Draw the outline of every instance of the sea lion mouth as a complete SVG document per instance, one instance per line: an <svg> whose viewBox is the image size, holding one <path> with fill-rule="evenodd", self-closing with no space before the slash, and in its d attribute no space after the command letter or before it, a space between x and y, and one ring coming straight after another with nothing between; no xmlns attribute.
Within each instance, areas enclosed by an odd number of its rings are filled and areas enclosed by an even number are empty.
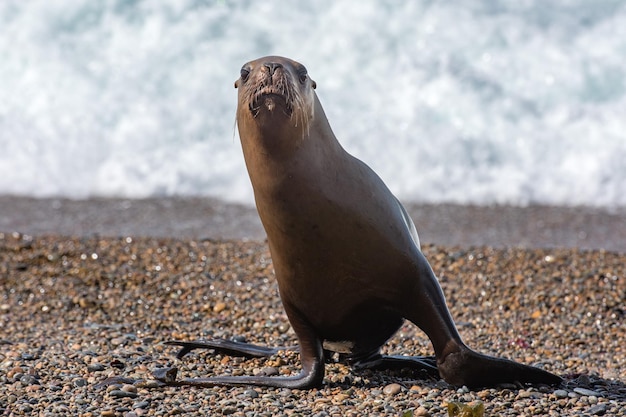
<svg viewBox="0 0 626 417"><path fill-rule="evenodd" d="M282 107L284 113L287 117L291 117L293 110L293 105L289 97L290 96L287 89L273 85L267 85L257 90L253 96L252 100L250 101L249 108L254 118L256 118L264 106L268 111L273 112L276 108L278 106Z"/></svg>
<svg viewBox="0 0 626 417"><path fill-rule="evenodd" d="M310 81L303 69L295 69L289 64L267 62L263 64L247 65L242 68L240 78L236 83L235 87L240 89L240 110L246 109L252 117L264 126L280 126L276 123L288 122L291 127L302 127L308 134L309 124L313 117L314 101L314 94L312 90L315 86L314 82Z"/></svg>

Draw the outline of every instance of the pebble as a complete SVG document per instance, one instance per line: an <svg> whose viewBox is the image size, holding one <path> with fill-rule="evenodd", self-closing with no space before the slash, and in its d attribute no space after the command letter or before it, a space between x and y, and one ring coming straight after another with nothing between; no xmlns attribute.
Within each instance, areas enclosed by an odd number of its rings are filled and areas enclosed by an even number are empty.
<svg viewBox="0 0 626 417"><path fill-rule="evenodd" d="M587 410L587 413L591 415L603 415L607 412L607 408L606 404L598 404L594 406Z"/></svg>
<svg viewBox="0 0 626 417"><path fill-rule="evenodd" d="M244 391L244 393L243 393L246 397L253 398L257 398L259 397L259 393L256 390L251 389Z"/></svg>
<svg viewBox="0 0 626 417"><path fill-rule="evenodd" d="M106 369L105 366L99 363L95 363L87 366L88 371L91 372L95 372L102 371Z"/></svg>
<svg viewBox="0 0 626 417"><path fill-rule="evenodd" d="M590 396L601 397L603 396L599 393L595 391L589 389L577 387L575 389L574 387L574 392L583 396Z"/></svg>
<svg viewBox="0 0 626 417"><path fill-rule="evenodd" d="M387 395L395 395L401 392L402 387L401 385L396 383L391 383L393 384L386 385L383 389L383 393Z"/></svg>
<svg viewBox="0 0 626 417"><path fill-rule="evenodd" d="M87 385L87 380L84 378L76 378L78 379L74 379L73 382L76 387L83 387Z"/></svg>
<svg viewBox="0 0 626 417"><path fill-rule="evenodd" d="M413 415L413 416L418 417L430 417L431 415L429 411L425 408L421 406L414 410Z"/></svg>
<svg viewBox="0 0 626 417"><path fill-rule="evenodd" d="M32 375L24 375L19 378L20 383L24 386L30 386L28 385L38 384L38 382L37 378Z"/></svg>
<svg viewBox="0 0 626 417"><path fill-rule="evenodd" d="M425 244L423 250L439 277L456 323L471 323L462 329L468 344L484 351L541 365L561 375L581 375L555 390L511 384L494 389L475 391L422 377L408 371L377 371L353 372L343 364L327 363L324 386L312 390L214 387L202 389L158 388L150 370L161 367L178 367L180 377L262 372L274 375L300 371L298 352L283 351L269 359L242 359L198 350L177 361L174 348L161 344L165 340L219 337L275 346L297 343L280 303L267 245L261 242L127 238L67 238L55 236L29 238L27 246L19 234L0 234L0 286L12 289L0 301L0 319L10 314L10 320L3 320L3 335L11 344L0 342L0 412L18 415L124 416L217 415L224 410L232 415L325 416L393 415L446 416L445 404L451 401L483 401L487 416L624 415L626 393L620 381L626 380L626 361L620 341L626 340L620 308L626 288L624 280L615 278L626 276L626 256L603 251L493 249L487 248L453 249ZM432 354L430 342L420 330L407 323L384 349L393 354ZM140 384L122 383L101 389L95 385L115 375L145 382Z"/></svg>
<svg viewBox="0 0 626 417"><path fill-rule="evenodd" d="M131 384L124 384L121 389L122 391L132 393L137 393L137 387Z"/></svg>
<svg viewBox="0 0 626 417"><path fill-rule="evenodd" d="M267 376L274 376L279 374L279 372L277 368L275 367L270 367L272 366L268 367L265 367L260 370L260 374Z"/></svg>
<svg viewBox="0 0 626 417"><path fill-rule="evenodd" d="M109 394L114 397L121 398L135 398L139 395L138 394L134 392L125 391L117 389L110 391Z"/></svg>
<svg viewBox="0 0 626 417"><path fill-rule="evenodd" d="M223 302L219 302L215 304L213 308L213 311L217 313L221 312L226 309L227 305Z"/></svg>
<svg viewBox="0 0 626 417"><path fill-rule="evenodd" d="M136 403L135 403L133 407L136 409L145 409L149 407L150 403L151 402L145 401L141 401Z"/></svg>

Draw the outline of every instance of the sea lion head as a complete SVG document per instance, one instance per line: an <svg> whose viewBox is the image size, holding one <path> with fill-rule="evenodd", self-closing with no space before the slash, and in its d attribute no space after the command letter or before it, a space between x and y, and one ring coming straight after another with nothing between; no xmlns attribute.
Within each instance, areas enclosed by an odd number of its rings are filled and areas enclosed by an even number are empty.
<svg viewBox="0 0 626 417"><path fill-rule="evenodd" d="M249 122L256 123L259 127L280 128L290 127L302 129L303 133L308 132L309 124L313 117L315 105L315 95L314 91L316 84L309 76L306 69L302 64L287 58L276 56L267 56L247 63L241 68L240 77L235 83L235 87L239 90L238 97L237 122L249 125Z"/></svg>

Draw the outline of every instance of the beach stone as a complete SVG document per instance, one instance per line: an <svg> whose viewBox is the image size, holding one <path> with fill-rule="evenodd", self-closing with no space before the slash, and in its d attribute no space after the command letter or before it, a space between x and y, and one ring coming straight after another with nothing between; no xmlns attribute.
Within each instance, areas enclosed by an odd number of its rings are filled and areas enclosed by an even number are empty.
<svg viewBox="0 0 626 417"><path fill-rule="evenodd" d="M119 337L111 339L111 344L115 346L123 345L126 341L127 340L123 337Z"/></svg>
<svg viewBox="0 0 626 417"><path fill-rule="evenodd" d="M607 405L603 403L595 405L587 410L587 413L591 415L600 415L598 416L604 415L607 411Z"/></svg>
<svg viewBox="0 0 626 417"><path fill-rule="evenodd" d="M558 389L553 392L556 398L560 399L567 398L568 396L568 392L565 390Z"/></svg>
<svg viewBox="0 0 626 417"><path fill-rule="evenodd" d="M402 387L401 385L396 383L393 383L388 385L383 388L383 393L387 395L395 395L399 393L401 391Z"/></svg>
<svg viewBox="0 0 626 417"><path fill-rule="evenodd" d="M131 384L124 384L121 388L121 390L126 392L133 393L137 393L137 387Z"/></svg>
<svg viewBox="0 0 626 417"><path fill-rule="evenodd" d="M581 374L583 375L578 376L575 381L576 384L581 387L588 387L591 385L591 381L589 376L585 374Z"/></svg>
<svg viewBox="0 0 626 417"><path fill-rule="evenodd" d="M22 367L16 366L8 371L6 375L9 379L13 379L17 374L21 375L24 373L24 369Z"/></svg>
<svg viewBox="0 0 626 417"><path fill-rule="evenodd" d="M87 369L91 372L96 372L105 370L105 366L102 364L98 363L94 363L89 365L88 365Z"/></svg>
<svg viewBox="0 0 626 417"><path fill-rule="evenodd" d="M274 376L279 374L278 368L270 366L268 367L264 367L260 370L260 374L262 375L269 376Z"/></svg>
<svg viewBox="0 0 626 417"><path fill-rule="evenodd" d="M259 397L259 393L255 390L251 389L249 389L243 392L244 395L249 398L257 398Z"/></svg>
<svg viewBox="0 0 626 417"><path fill-rule="evenodd" d="M36 377L32 375L24 375L19 379L20 383L24 386L27 386L39 383Z"/></svg>
<svg viewBox="0 0 626 417"><path fill-rule="evenodd" d="M145 401L141 401L136 403L132 406L136 409L145 409L149 407L150 403L151 402Z"/></svg>
<svg viewBox="0 0 626 417"><path fill-rule="evenodd" d="M584 388L579 387L575 387L577 388L574 388L574 392L580 395L585 396L589 396L602 397L602 394L592 390Z"/></svg>
<svg viewBox="0 0 626 417"><path fill-rule="evenodd" d="M87 385L88 383L86 379L82 378L76 378L78 379L74 379L73 382L74 386L79 387L83 387Z"/></svg>
<svg viewBox="0 0 626 417"><path fill-rule="evenodd" d="M429 411L425 408L421 406L414 410L413 415L413 416L420 417L431 417L431 415Z"/></svg>
<svg viewBox="0 0 626 417"><path fill-rule="evenodd" d="M139 395L135 392L132 392L124 391L120 389L116 389L109 392L110 395L117 398L135 398Z"/></svg>
<svg viewBox="0 0 626 417"><path fill-rule="evenodd" d="M219 302L215 304L213 308L213 311L217 313L221 312L226 309L227 305L223 302Z"/></svg>

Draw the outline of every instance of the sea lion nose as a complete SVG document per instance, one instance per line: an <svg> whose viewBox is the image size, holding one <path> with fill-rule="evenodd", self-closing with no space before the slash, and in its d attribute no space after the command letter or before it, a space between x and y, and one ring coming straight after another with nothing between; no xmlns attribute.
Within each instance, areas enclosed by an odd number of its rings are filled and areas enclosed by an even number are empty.
<svg viewBox="0 0 626 417"><path fill-rule="evenodd" d="M268 62L270 63L265 63L264 65L269 71L269 75L272 76L277 68L282 68L282 64L273 62Z"/></svg>

